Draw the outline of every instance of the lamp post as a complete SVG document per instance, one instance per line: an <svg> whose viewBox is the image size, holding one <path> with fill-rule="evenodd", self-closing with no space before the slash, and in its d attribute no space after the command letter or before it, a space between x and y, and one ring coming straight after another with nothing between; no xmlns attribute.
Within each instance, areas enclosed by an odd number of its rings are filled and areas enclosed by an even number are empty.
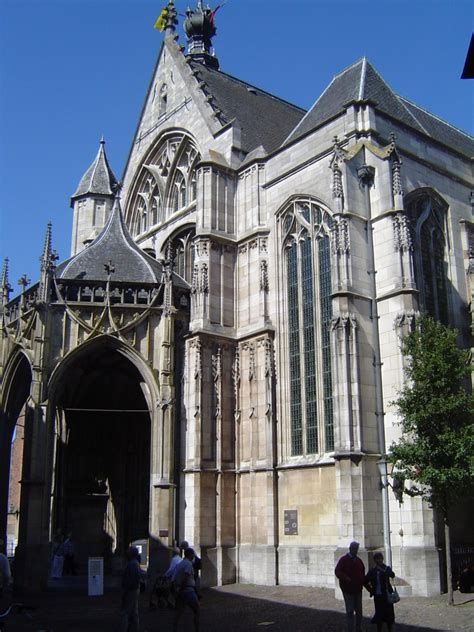
<svg viewBox="0 0 474 632"><path fill-rule="evenodd" d="M392 567L392 556L390 532L389 502L388 499L388 487L389 487L387 466L388 462L385 454L382 454L380 459L376 462L379 470L382 499L383 534L385 555L385 562L388 566Z"/></svg>

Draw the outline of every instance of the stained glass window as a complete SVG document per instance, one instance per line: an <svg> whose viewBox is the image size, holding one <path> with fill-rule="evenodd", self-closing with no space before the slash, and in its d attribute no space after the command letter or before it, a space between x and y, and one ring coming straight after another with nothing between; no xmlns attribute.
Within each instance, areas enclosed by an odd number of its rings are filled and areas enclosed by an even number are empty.
<svg viewBox="0 0 474 632"><path fill-rule="evenodd" d="M286 271L288 335L289 413L290 449L291 456L316 454L334 449L332 382L329 327L332 316L330 243L328 234L332 220L328 212L310 200L296 200L285 212L281 218Z"/></svg>
<svg viewBox="0 0 474 632"><path fill-rule="evenodd" d="M437 199L427 194L421 194L414 197L407 205L414 230L414 264L416 284L419 291L420 309L443 323L448 324L448 290L445 255L446 251L445 225L446 207Z"/></svg>

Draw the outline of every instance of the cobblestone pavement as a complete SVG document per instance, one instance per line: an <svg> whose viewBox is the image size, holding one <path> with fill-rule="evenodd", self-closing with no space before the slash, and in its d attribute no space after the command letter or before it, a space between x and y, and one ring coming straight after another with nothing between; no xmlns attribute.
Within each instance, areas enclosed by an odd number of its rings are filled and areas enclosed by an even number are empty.
<svg viewBox="0 0 474 632"><path fill-rule="evenodd" d="M240 585L233 585L204 590L201 605L201 632L322 632L345 631L345 621L342 602L335 599L333 591L326 589L299 587ZM104 596L90 597L65 590L44 593L40 596L24 598L24 602L38 607L31 621L16 615L9 620L4 632L37 632L42 629L51 632L115 632L118 622L119 592L107 592ZM430 598L404 597L396 607L396 632L419 632L474 631L474 595L455 593L455 607L449 607L445 595ZM171 632L173 612L165 609L150 611L148 607L148 596L145 592L140 598L140 632ZM364 630L375 632L376 628L369 622L374 608L370 599L364 599ZM180 623L179 632L193 632L191 612L186 612ZM6 603L5 598L2 603L2 610Z"/></svg>

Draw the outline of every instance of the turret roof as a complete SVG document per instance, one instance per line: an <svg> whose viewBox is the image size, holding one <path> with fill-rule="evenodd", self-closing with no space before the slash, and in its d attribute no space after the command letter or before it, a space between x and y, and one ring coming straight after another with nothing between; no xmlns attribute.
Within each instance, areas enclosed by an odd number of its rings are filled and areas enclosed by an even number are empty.
<svg viewBox="0 0 474 632"><path fill-rule="evenodd" d="M452 148L469 157L474 156L474 139L467 134L395 93L366 58L362 58L335 76L328 86L305 116L288 137L285 144L295 140L319 127L331 119L343 113L351 103L360 102L370 102L378 111L427 136Z"/></svg>
<svg viewBox="0 0 474 632"><path fill-rule="evenodd" d="M97 281L106 281L108 274L105 267L109 262L114 266L113 280L118 282L160 284L163 277L163 268L162 264L145 253L133 240L124 222L119 200L117 196L107 224L96 239L87 247L69 260L58 266L56 276L62 279L73 279ZM175 286L188 288L188 284L177 274L173 274L173 282Z"/></svg>
<svg viewBox="0 0 474 632"><path fill-rule="evenodd" d="M104 195L114 195L118 182L113 172L108 163L104 148L105 140L101 139L98 152L96 158L84 174L76 190L71 199L71 201L78 197L89 194Z"/></svg>

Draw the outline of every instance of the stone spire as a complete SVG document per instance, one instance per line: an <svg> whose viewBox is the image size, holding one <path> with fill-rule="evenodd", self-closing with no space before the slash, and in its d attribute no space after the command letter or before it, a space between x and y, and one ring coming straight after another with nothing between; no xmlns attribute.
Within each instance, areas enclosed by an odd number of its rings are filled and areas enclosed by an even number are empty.
<svg viewBox="0 0 474 632"><path fill-rule="evenodd" d="M9 282L8 276L9 274L9 260L6 256L4 259L1 277L0 294L0 308L1 308L8 303L10 295L12 288Z"/></svg>
<svg viewBox="0 0 474 632"><path fill-rule="evenodd" d="M42 255L40 258L40 287L39 292L41 301L45 302L48 300L51 277L51 275L55 267L55 262L57 261L58 257L57 253L52 249L52 224L50 221L47 226L43 251Z"/></svg>
<svg viewBox="0 0 474 632"><path fill-rule="evenodd" d="M214 16L218 8L211 10L209 6L203 9L202 1L199 0L195 10L188 8L186 12L186 18L183 25L188 43L188 55L193 59L200 62L217 69L219 65L217 58L211 52L211 41L216 32L214 21Z"/></svg>

